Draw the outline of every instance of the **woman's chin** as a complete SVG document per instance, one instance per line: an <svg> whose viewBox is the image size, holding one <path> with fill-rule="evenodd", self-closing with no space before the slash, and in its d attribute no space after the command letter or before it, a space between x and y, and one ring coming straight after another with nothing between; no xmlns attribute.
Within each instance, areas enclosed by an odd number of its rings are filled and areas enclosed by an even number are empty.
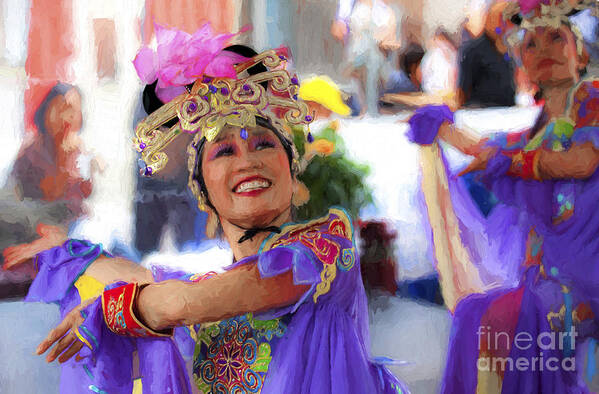
<svg viewBox="0 0 599 394"><path fill-rule="evenodd" d="M242 222L245 224L241 227L247 228L268 226L278 217L279 217L285 208L277 209L270 200L268 201L249 201L245 204L240 204L235 211L236 222Z"/></svg>

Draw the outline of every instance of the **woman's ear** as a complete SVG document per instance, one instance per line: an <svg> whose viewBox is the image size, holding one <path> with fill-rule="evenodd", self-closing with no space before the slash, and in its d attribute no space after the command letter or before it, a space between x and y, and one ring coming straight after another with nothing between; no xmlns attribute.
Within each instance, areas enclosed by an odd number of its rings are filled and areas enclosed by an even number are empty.
<svg viewBox="0 0 599 394"><path fill-rule="evenodd" d="M207 211L208 215L206 223L206 236L211 239L216 238L216 237L218 233L219 225L220 223L218 215L216 213L212 208L208 207Z"/></svg>

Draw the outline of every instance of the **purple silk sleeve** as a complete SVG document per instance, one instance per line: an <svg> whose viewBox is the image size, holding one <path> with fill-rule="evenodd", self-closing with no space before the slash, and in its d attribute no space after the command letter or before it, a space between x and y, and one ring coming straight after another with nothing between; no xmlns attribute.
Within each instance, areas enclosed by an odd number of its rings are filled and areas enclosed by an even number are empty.
<svg viewBox="0 0 599 394"><path fill-rule="evenodd" d="M104 252L101 244L93 244L87 241L70 239L61 246L50 249L40 253L36 256L35 263L36 261L37 274L25 299L28 302L56 302L61 303L78 278L82 275L89 265L94 261Z"/></svg>
<svg viewBox="0 0 599 394"><path fill-rule="evenodd" d="M454 115L447 105L428 105L417 109L408 121L410 127L407 133L407 136L410 141L422 145L430 145L434 141L443 122L447 121L453 124L454 120Z"/></svg>
<svg viewBox="0 0 599 394"><path fill-rule="evenodd" d="M84 323L79 326L78 331L79 336L87 346L79 354L77 359L69 362L77 366L87 373L81 375L78 379L87 378L78 389L66 391L75 393L84 392L82 388L94 386L99 392L114 393L131 393L133 378L140 377L144 394L175 393L192 393L191 388L184 361L173 339L169 338L133 338L116 335L110 331L104 322L101 300L99 297L95 302L84 309L81 314L85 319ZM132 366L139 365L138 369Z"/></svg>
<svg viewBox="0 0 599 394"><path fill-rule="evenodd" d="M186 338L184 328L178 328L176 334L177 344L173 338L131 338L118 336L110 331L104 323L100 297L81 312L85 320L78 328L78 335L86 345L81 351L62 366L60 392L64 394L78 394L84 392L130 394L133 389L133 380L140 377L144 394L181 393L191 393L190 381L186 371L185 363L176 344L182 345L184 353L191 353L194 345L187 334ZM80 297L74 284L92 262L104 253L102 246L85 241L70 239L62 245L43 252L36 257L37 273L25 300L31 302L54 302L59 304L62 318L81 302ZM152 272L159 280L180 277L182 273L164 272Z"/></svg>

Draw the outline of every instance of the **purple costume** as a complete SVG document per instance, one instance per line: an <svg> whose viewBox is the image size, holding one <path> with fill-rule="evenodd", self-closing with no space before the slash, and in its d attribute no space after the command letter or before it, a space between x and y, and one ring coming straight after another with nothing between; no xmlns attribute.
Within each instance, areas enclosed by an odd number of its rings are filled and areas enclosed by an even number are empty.
<svg viewBox="0 0 599 394"><path fill-rule="evenodd" d="M61 393L132 393L134 378L141 378L143 393L191 393L191 388L181 353L188 353L195 343L193 371L193 381L202 392L219 393L280 393L408 393L384 366L369 358L367 308L353 236L352 224L344 211L332 208L327 216L307 223L284 225L281 234L274 234L265 240L259 253L234 264L227 269L246 264L256 264L262 277L270 277L292 270L294 284L311 286L296 304L258 314L250 313L214 323L176 329L174 338L133 338L116 335L105 325L100 298L82 311L85 321L78 329L78 336L87 346L63 367ZM65 245L42 253L37 259L40 269L28 296L29 301L60 302L63 315L81 301L73 283L89 264L102 253L101 248L83 241L70 240ZM208 280L212 274L185 276L188 281ZM156 277L161 281L174 275ZM136 357L140 367L134 367Z"/></svg>
<svg viewBox="0 0 599 394"><path fill-rule="evenodd" d="M587 393L595 372L595 344L599 334L599 212L596 208L599 195L599 171L584 179L527 180L507 174L511 164L510 153L519 150L527 151L540 150L565 151L575 144L590 143L599 150L599 80L585 80L574 89L567 119L556 119L531 139L527 133L494 135L487 143L500 149L488 163L486 169L476 172L474 178L492 194L497 203L486 217L475 204L464 180L448 173L448 192L458 221L460 238L487 289L483 294L472 294L460 300L455 311L447 363L441 391L449 394L490 393Z"/></svg>

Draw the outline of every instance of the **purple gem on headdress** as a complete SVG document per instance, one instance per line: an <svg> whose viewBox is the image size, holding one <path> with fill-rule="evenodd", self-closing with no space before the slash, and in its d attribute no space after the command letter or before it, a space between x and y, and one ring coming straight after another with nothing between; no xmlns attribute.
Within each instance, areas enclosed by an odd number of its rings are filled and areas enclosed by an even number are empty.
<svg viewBox="0 0 599 394"><path fill-rule="evenodd" d="M500 35L502 31L501 27L496 27L495 29L495 33L498 35Z"/></svg>
<svg viewBox="0 0 599 394"><path fill-rule="evenodd" d="M208 83L212 81L212 78L208 76L204 76L202 82L204 83Z"/></svg>
<svg viewBox="0 0 599 394"><path fill-rule="evenodd" d="M297 84L299 83L297 78L296 77L292 77L291 79L291 83L295 85L299 85Z"/></svg>
<svg viewBox="0 0 599 394"><path fill-rule="evenodd" d="M296 100L298 100L298 96L296 93L294 96L293 94L293 99Z"/></svg>
<svg viewBox="0 0 599 394"><path fill-rule="evenodd" d="M142 142L142 143L139 144L139 146L140 150L144 150L146 148L146 144Z"/></svg>
<svg viewBox="0 0 599 394"><path fill-rule="evenodd" d="M243 86L243 90L248 91L250 90L250 86L246 84L244 85Z"/></svg>
<svg viewBox="0 0 599 394"><path fill-rule="evenodd" d="M151 167L146 167L144 173L145 176L151 176L153 171Z"/></svg>
<svg viewBox="0 0 599 394"><path fill-rule="evenodd" d="M209 100L207 96L202 96L202 98L206 101L208 101Z"/></svg>
<svg viewBox="0 0 599 394"><path fill-rule="evenodd" d="M308 115L306 117L305 115L305 119L307 122L311 122L313 120L312 116Z"/></svg>
<svg viewBox="0 0 599 394"><path fill-rule="evenodd" d="M233 111L232 114L238 115L240 113L237 111Z"/></svg>
<svg viewBox="0 0 599 394"><path fill-rule="evenodd" d="M307 139L308 142L310 143L314 142L314 138L311 133L312 132L308 132Z"/></svg>
<svg viewBox="0 0 599 394"><path fill-rule="evenodd" d="M285 56L281 55L279 55L279 59L282 60L286 60Z"/></svg>
<svg viewBox="0 0 599 394"><path fill-rule="evenodd" d="M193 112L197 110L197 104L195 102L191 102L189 105L188 109Z"/></svg>
<svg viewBox="0 0 599 394"><path fill-rule="evenodd" d="M246 140L248 138L248 134L247 130L248 129L242 128L240 132L240 137L244 140Z"/></svg>
<svg viewBox="0 0 599 394"><path fill-rule="evenodd" d="M213 85L209 85L209 91L214 94L215 93L219 90Z"/></svg>
<svg viewBox="0 0 599 394"><path fill-rule="evenodd" d="M224 88L221 88L221 94L226 95L230 94L229 93L229 91L226 87L222 87Z"/></svg>

